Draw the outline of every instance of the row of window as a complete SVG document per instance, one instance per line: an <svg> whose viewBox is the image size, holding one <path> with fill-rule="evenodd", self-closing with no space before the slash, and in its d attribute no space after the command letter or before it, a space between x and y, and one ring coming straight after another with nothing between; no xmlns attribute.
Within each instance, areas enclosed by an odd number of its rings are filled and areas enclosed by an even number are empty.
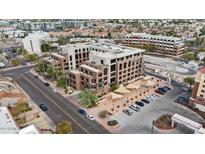
<svg viewBox="0 0 205 154"><path fill-rule="evenodd" d="M151 40L165 41L170 42L176 42L174 40L164 39L156 38L142 37L127 37L125 38L132 39L138 39Z"/></svg>
<svg viewBox="0 0 205 154"><path fill-rule="evenodd" d="M81 52L82 51L90 51L90 48L83 48L81 49L75 49L75 53Z"/></svg>

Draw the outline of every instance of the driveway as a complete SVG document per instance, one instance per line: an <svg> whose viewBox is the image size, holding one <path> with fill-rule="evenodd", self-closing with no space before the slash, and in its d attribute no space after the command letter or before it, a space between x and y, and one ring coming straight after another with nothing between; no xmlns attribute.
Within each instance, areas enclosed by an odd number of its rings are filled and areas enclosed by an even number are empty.
<svg viewBox="0 0 205 154"><path fill-rule="evenodd" d="M182 91L180 87L174 87L174 89L157 99L156 101L149 104L145 104L145 105L141 110L140 112L134 112L133 116L129 116L123 113L122 112L112 117L113 119L117 119L121 125L119 129L114 131L113 133L117 133L134 134L132 133L141 134L150 134L152 131L152 121L157 119L157 118L163 114L173 114L177 113L180 114L197 122L204 122L203 118L191 110L173 101L179 96L190 96L190 93L186 93ZM155 133L178 133L176 134L192 133L191 131L184 127L180 125L176 129L168 132L164 131L165 132L156 129L155 127L154 132Z"/></svg>

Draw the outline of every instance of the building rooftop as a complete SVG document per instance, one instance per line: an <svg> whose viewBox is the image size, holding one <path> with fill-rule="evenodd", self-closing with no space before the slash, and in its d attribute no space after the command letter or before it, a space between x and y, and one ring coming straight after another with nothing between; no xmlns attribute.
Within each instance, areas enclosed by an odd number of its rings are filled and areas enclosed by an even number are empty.
<svg viewBox="0 0 205 154"><path fill-rule="evenodd" d="M19 134L39 134L39 132L37 128L36 128L33 124L28 126L24 128L22 128L19 132Z"/></svg>
<svg viewBox="0 0 205 154"><path fill-rule="evenodd" d="M70 70L70 73L76 74L80 74L81 72L77 70Z"/></svg>
<svg viewBox="0 0 205 154"><path fill-rule="evenodd" d="M0 107L0 134L17 134L19 131L19 129L11 115L7 107Z"/></svg>
<svg viewBox="0 0 205 154"><path fill-rule="evenodd" d="M95 68L85 64L83 64L79 66L82 67L91 71L94 72L98 73L101 72L101 71Z"/></svg>
<svg viewBox="0 0 205 154"><path fill-rule="evenodd" d="M180 38L169 36L157 35L153 35L144 33L132 33L127 35L132 36L134 35L135 37L135 35L145 37L151 38L155 38L164 39L177 41L182 39Z"/></svg>
<svg viewBox="0 0 205 154"><path fill-rule="evenodd" d="M108 43L97 43L92 46L93 47L97 48L102 51L92 51L92 52L101 57L112 58L118 58L128 56L133 54L137 54L145 51L146 50L135 48L127 47L119 45L112 44Z"/></svg>
<svg viewBox="0 0 205 154"><path fill-rule="evenodd" d="M57 57L60 58L66 58L64 56L58 53L52 53L52 55Z"/></svg>

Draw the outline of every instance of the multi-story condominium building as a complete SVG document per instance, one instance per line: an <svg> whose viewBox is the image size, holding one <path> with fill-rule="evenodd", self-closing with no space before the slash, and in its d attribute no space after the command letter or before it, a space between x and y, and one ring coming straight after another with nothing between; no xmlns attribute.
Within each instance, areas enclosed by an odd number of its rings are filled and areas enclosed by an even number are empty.
<svg viewBox="0 0 205 154"><path fill-rule="evenodd" d="M190 105L192 105L199 109L200 110L204 111L205 113L205 67L202 68L198 71L195 79L195 83L193 88L192 91L192 95L190 99Z"/></svg>
<svg viewBox="0 0 205 154"><path fill-rule="evenodd" d="M93 91L97 92L98 95L101 95L107 92L112 84L124 84L135 80L141 77L144 73L143 57L142 54L145 50L133 48L106 43L93 43L83 47L86 49L88 48L88 52L89 56L87 61L82 62L79 66L77 70L75 69L70 69L68 77L68 84L78 90L82 89L87 88ZM79 49L76 50L79 51Z"/></svg>
<svg viewBox="0 0 205 154"><path fill-rule="evenodd" d="M50 39L49 34L45 32L39 31L37 32L28 34L28 36L26 36L23 40L22 38L23 45L26 50L31 53L35 53L39 55L43 54L41 52L41 45L43 42L44 41L49 41Z"/></svg>
<svg viewBox="0 0 205 154"><path fill-rule="evenodd" d="M153 47L154 52L167 55L176 56L181 55L185 50L186 52L186 47L182 39L174 37L157 35L151 35L143 33L134 33L126 35L124 38L115 41L118 43L122 43L122 44L127 46L140 48L144 48L145 45L149 45L149 46Z"/></svg>
<svg viewBox="0 0 205 154"><path fill-rule="evenodd" d="M108 92L109 88L108 79L108 66L104 65L99 65L93 62L86 62L83 64L81 64L78 70L73 70L69 71L68 78L68 83L69 85L77 90L88 89L92 91L97 93L97 95L102 95L107 92Z"/></svg>
<svg viewBox="0 0 205 154"><path fill-rule="evenodd" d="M143 56L142 55L144 51L143 49L139 49L128 47L117 45L106 43L96 43L91 46L90 56L89 57L89 61L95 62L96 64L109 66L108 67L108 81L109 85L112 84L123 84L135 80L140 77L144 74Z"/></svg>
<svg viewBox="0 0 205 154"><path fill-rule="evenodd" d="M44 59L47 65L49 65L54 66L52 67L58 70L63 71L63 72L68 70L69 69L69 65L67 55L60 53L52 53L50 57L47 57Z"/></svg>
<svg viewBox="0 0 205 154"><path fill-rule="evenodd" d="M80 65L84 62L89 60L89 53L91 49L91 44L89 43L81 43L77 44L70 44L63 46L59 47L61 48L61 52L68 55L69 67L70 70L79 68Z"/></svg>

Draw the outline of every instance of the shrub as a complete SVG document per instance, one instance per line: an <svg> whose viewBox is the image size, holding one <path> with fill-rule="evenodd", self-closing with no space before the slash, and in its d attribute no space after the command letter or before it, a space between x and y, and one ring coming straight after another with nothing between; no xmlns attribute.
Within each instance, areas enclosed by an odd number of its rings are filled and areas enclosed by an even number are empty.
<svg viewBox="0 0 205 154"><path fill-rule="evenodd" d="M103 110L99 112L98 115L100 118L105 118L107 116L108 112L105 110Z"/></svg>
<svg viewBox="0 0 205 154"><path fill-rule="evenodd" d="M106 123L110 126L114 126L118 124L118 121L116 120L111 120Z"/></svg>

